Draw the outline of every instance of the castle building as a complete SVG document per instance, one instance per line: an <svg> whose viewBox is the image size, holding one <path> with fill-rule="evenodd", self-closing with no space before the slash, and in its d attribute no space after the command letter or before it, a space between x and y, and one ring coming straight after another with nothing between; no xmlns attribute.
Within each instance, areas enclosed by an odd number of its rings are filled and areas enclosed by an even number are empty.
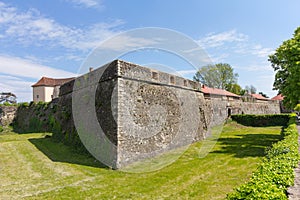
<svg viewBox="0 0 300 200"><path fill-rule="evenodd" d="M41 102L39 101L45 102L49 102L58 97L59 93L60 86L72 80L74 80L74 78L55 79L55 78L42 77L38 82L32 85L33 91L33 101L36 102Z"/></svg>

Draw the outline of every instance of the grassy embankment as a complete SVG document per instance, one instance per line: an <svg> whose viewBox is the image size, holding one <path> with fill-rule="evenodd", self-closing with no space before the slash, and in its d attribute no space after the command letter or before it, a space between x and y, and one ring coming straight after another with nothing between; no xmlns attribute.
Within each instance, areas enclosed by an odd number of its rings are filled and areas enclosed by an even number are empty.
<svg viewBox="0 0 300 200"><path fill-rule="evenodd" d="M6 131L0 133L0 199L18 199L22 198L35 199L149 199L225 199L227 193L231 192L233 188L247 181L260 162L264 154L265 148L281 139L281 127L247 127L232 122L224 126L221 136L211 152L205 158L199 158L199 152L202 142L192 144L186 152L174 163L158 171L146 173L127 173L106 168L102 166L92 158L75 152L69 147L62 144L52 142L51 138L45 138L45 134L41 133L25 134L18 134Z"/></svg>

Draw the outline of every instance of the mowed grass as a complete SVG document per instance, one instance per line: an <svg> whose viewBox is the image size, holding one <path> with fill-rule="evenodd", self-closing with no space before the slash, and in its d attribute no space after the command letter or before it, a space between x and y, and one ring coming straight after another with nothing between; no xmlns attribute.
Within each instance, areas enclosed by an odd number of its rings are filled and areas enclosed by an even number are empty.
<svg viewBox="0 0 300 200"><path fill-rule="evenodd" d="M268 127L262 128L242 126L232 122L224 126L223 131L215 146L206 157L199 158L199 150L204 142L193 143L180 158L172 164L160 170L146 173L128 173L116 170L112 170L103 166L91 157L77 153L71 148L62 144L52 142L51 138L45 138L45 133L26 134L0 133L0 199L118 199L222 199L237 186L247 181L260 162L266 147L281 139L281 127Z"/></svg>

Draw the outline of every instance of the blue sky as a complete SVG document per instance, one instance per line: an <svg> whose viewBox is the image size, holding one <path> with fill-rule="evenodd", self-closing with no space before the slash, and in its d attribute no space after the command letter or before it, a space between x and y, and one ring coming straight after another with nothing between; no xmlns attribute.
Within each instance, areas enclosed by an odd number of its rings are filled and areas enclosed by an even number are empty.
<svg viewBox="0 0 300 200"><path fill-rule="evenodd" d="M291 38L295 29L299 26L300 12L298 11L300 4L299 0L243 0L218 0L203 1L199 0L181 1L160 0L144 1L132 0L128 1L82 0L51 0L46 1L34 0L20 1L16 0L0 1L0 91L7 92L14 92L18 97L18 101L32 101L31 85L43 76L54 77L65 77L76 76L82 63L92 50L113 36L136 28L153 27L166 28L180 32L193 40L203 48L214 63L224 62L230 64L239 75L238 83L243 87L247 85L254 85L257 89L271 96L276 95L276 91L272 91L272 86L274 74L267 57L285 40ZM181 71L185 77L192 78L194 71L188 66L184 66L183 62L169 56L164 57L156 52L135 52L121 58L140 64L151 63L160 63L170 66L175 70ZM151 41L138 38L129 38L132 45L142 45Z"/></svg>

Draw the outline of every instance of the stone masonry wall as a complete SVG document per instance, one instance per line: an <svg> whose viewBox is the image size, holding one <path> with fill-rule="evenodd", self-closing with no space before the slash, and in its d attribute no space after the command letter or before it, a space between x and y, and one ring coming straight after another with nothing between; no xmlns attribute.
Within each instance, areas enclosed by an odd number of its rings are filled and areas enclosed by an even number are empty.
<svg viewBox="0 0 300 200"><path fill-rule="evenodd" d="M0 126L7 126L11 124L12 123L16 113L17 109L17 107L15 106L0 106Z"/></svg>
<svg viewBox="0 0 300 200"><path fill-rule="evenodd" d="M54 132L53 137L68 144L82 148L83 144L92 155L106 164L114 168L121 168L133 162L154 156L178 147L183 146L192 142L201 140L206 137L208 128L223 123L227 118L229 113L234 114L273 114L280 113L279 102L244 102L240 99L227 99L217 96L204 97L200 84L186 79L123 61L117 60L106 65L63 85L60 89L60 97L42 109L33 108L22 108L18 110L18 114L15 120L20 127L30 127L30 121L36 123L32 118L38 118L44 130ZM22 120L26 116L30 118L26 121Z"/></svg>

